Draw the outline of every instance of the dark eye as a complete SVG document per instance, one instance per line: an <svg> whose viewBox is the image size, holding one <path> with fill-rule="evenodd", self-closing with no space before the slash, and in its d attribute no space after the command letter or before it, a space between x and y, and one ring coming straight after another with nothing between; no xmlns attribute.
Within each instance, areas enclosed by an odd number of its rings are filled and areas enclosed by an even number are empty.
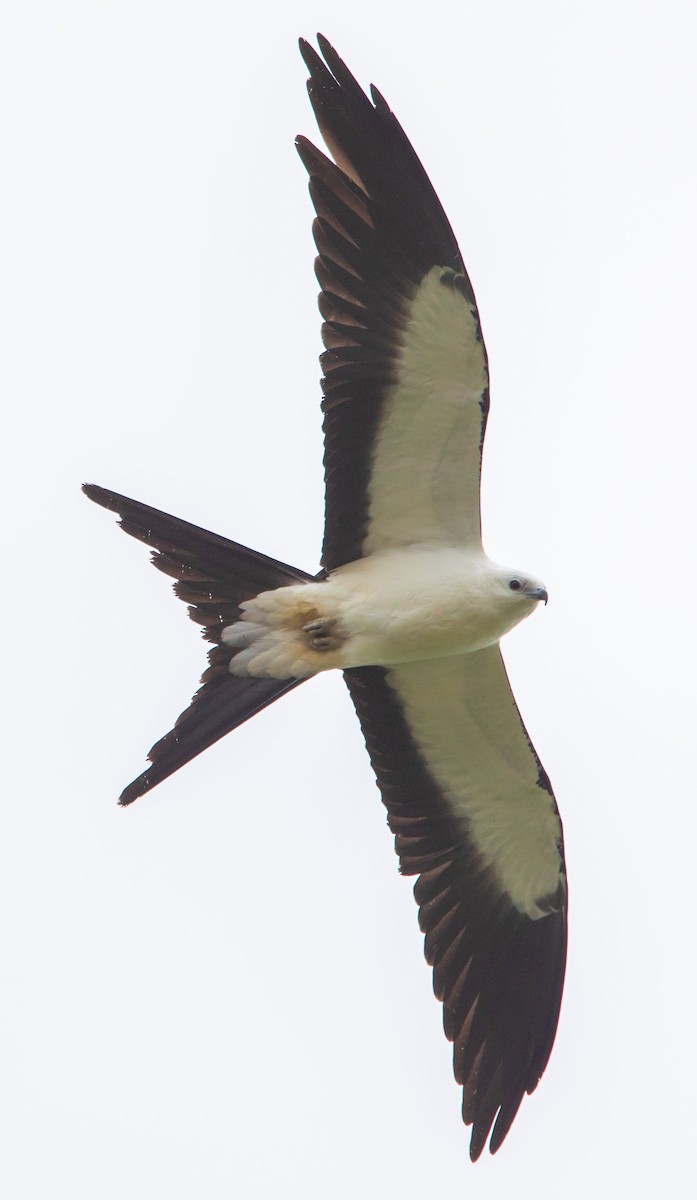
<svg viewBox="0 0 697 1200"><path fill-rule="evenodd" d="M514 591L520 590L522 586L521 580L514 578L509 581L509 588Z"/></svg>

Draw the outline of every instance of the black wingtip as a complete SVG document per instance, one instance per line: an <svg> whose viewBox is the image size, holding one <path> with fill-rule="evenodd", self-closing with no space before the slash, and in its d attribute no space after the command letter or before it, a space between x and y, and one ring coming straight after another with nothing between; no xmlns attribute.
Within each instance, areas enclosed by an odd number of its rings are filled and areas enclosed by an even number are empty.
<svg viewBox="0 0 697 1200"><path fill-rule="evenodd" d="M82 483L81 488L82 492L91 500L104 506L109 493L104 489L92 483Z"/></svg>
<svg viewBox="0 0 697 1200"><path fill-rule="evenodd" d="M491 1155L495 1154L502 1144L509 1130L512 1119L507 1124L504 1129L500 1130L498 1135L495 1127L489 1139L490 1132L494 1117L488 1115L481 1121L474 1121L469 1149L469 1156L472 1163L477 1162L481 1156L489 1140L489 1151Z"/></svg>
<svg viewBox="0 0 697 1200"><path fill-rule="evenodd" d="M118 514L120 513L119 502L124 499L121 495L98 485L90 483L83 483L80 488L87 498L105 508Z"/></svg>
<svg viewBox="0 0 697 1200"><path fill-rule="evenodd" d="M375 85L371 84L370 87L370 94L376 109L381 110L385 113L390 113L391 111L387 102L382 94Z"/></svg>
<svg viewBox="0 0 697 1200"><path fill-rule="evenodd" d="M146 793L152 787L149 777L149 770L146 770L123 790L118 800L119 807L127 807Z"/></svg>
<svg viewBox="0 0 697 1200"><path fill-rule="evenodd" d="M305 135L300 134L296 136L294 144L297 152L303 165L308 172L308 174L312 174L312 165L317 153L316 149Z"/></svg>
<svg viewBox="0 0 697 1200"><path fill-rule="evenodd" d="M300 53L307 68L311 73L318 70L326 69L313 45L308 41L301 37L298 42Z"/></svg>

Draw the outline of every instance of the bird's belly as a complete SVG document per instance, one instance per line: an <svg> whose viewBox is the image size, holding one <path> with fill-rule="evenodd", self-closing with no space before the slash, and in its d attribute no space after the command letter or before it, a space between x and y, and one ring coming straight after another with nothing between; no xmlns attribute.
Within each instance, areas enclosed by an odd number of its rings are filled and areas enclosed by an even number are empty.
<svg viewBox="0 0 697 1200"><path fill-rule="evenodd" d="M338 622L345 634L344 653L346 666L387 665L473 651L498 641L506 630L499 615L482 598L476 561L461 551L439 550L393 552L340 569L328 582L336 587L335 598L338 609Z"/></svg>

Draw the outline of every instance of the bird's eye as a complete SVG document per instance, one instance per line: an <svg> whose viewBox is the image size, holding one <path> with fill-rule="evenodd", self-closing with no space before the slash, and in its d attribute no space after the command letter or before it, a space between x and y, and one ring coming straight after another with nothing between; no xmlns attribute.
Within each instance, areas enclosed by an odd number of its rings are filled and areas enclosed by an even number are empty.
<svg viewBox="0 0 697 1200"><path fill-rule="evenodd" d="M516 578L509 580L509 588L514 591L521 590L522 584L520 580Z"/></svg>

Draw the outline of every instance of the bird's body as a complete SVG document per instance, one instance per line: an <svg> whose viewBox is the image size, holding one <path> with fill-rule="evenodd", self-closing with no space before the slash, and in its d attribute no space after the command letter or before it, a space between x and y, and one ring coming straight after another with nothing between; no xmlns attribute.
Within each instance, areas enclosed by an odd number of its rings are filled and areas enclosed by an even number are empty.
<svg viewBox="0 0 697 1200"><path fill-rule="evenodd" d="M480 549L426 545L386 549L335 569L326 579L271 590L242 603L243 618L222 630L222 641L235 650L229 667L233 675L280 678L305 678L324 670L373 665L382 666L470 653L498 643L501 637L532 612L546 593L540 583L492 563ZM511 581L521 585L513 591Z"/></svg>
<svg viewBox="0 0 697 1200"><path fill-rule="evenodd" d="M121 804L132 803L221 737L311 676L328 669L342 670L362 727L404 874L418 876L414 891L446 1035L453 1043L455 1077L463 1089L463 1119L473 1126L470 1154L476 1160L489 1137L492 1153L505 1138L525 1093L534 1090L549 1058L557 1026L566 961L566 881L561 824L549 780L525 731L497 643L548 596L538 579L491 563L482 549L479 496L482 449L489 403L488 363L474 294L449 222L418 158L384 99L374 88L370 101L326 39L318 37L323 59L301 40L312 106L334 163L301 137L296 144L310 177L324 341L325 531L320 574L309 574L117 493L85 484L87 496L119 514L123 529L152 548L154 565L175 580L175 591L212 645L200 688L171 731L150 749L150 766L122 793Z"/></svg>

